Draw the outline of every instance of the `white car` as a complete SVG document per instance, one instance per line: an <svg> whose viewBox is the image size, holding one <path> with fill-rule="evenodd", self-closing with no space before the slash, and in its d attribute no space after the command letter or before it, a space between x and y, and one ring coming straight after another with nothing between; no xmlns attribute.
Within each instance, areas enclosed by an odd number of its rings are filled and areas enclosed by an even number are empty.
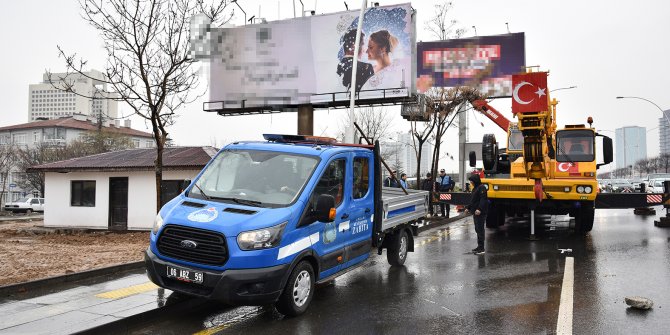
<svg viewBox="0 0 670 335"><path fill-rule="evenodd" d="M646 187L647 194L648 193L662 193L664 192L663 183L666 179L654 179L649 181L649 183Z"/></svg>
<svg viewBox="0 0 670 335"><path fill-rule="evenodd" d="M13 202L6 203L4 207L4 211L10 211L14 213L23 213L30 214L33 212L44 212L44 198L32 198L28 197L19 199Z"/></svg>

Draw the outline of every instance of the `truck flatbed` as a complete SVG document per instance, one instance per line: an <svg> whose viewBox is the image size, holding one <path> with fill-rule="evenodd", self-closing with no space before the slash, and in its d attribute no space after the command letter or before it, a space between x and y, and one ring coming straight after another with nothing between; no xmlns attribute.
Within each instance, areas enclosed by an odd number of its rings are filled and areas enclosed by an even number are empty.
<svg viewBox="0 0 670 335"><path fill-rule="evenodd" d="M425 218L428 212L429 200L429 192L420 190L406 189L409 194L405 194L401 188L382 187L382 196L383 216L381 230L386 231L391 230L397 226Z"/></svg>

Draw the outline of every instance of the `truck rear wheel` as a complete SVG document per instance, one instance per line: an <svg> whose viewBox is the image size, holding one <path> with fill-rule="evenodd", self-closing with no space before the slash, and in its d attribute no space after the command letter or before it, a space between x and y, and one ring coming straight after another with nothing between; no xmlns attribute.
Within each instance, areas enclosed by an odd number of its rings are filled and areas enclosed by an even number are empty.
<svg viewBox="0 0 670 335"><path fill-rule="evenodd" d="M595 210L593 207L587 207L585 206L576 211L575 216L575 230L579 235L584 235L592 230L593 226Z"/></svg>
<svg viewBox="0 0 670 335"><path fill-rule="evenodd" d="M27 214L25 215L29 215L32 214L32 209L28 208L25 213Z"/></svg>
<svg viewBox="0 0 670 335"><path fill-rule="evenodd" d="M489 208L486 219L486 227L494 229L504 225L505 223L506 214L504 208L500 208L494 203L489 204Z"/></svg>
<svg viewBox="0 0 670 335"><path fill-rule="evenodd" d="M294 268L275 307L281 313L287 316L297 316L304 313L307 309L313 297L314 292L315 280L314 270L309 262L303 260Z"/></svg>
<svg viewBox="0 0 670 335"><path fill-rule="evenodd" d="M387 259L390 265L395 266L402 266L405 261L407 256L409 239L406 230L402 229L393 235L392 239L391 244L387 249Z"/></svg>

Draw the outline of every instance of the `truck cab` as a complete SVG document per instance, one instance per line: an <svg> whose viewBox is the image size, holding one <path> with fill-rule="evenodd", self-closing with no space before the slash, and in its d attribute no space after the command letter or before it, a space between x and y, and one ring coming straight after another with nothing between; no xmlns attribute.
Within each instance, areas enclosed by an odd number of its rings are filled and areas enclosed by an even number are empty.
<svg viewBox="0 0 670 335"><path fill-rule="evenodd" d="M295 136L267 135L268 142L237 142L223 148L203 170L183 193L165 205L157 215L145 258L148 275L159 286L187 294L219 300L233 305L258 305L275 303L279 311L288 315L298 315L305 311L313 295L315 283L328 281L366 260L372 247L387 248L387 257L392 265L403 265L407 252L412 250L417 221L426 216L428 196L426 192L414 191L407 195L390 194L383 199L377 146L334 145L334 142Z"/></svg>

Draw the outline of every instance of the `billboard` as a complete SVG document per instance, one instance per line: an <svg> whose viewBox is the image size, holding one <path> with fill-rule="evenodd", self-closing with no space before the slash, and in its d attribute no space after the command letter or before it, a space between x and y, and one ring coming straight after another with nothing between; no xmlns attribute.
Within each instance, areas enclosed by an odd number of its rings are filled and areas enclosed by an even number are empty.
<svg viewBox="0 0 670 335"><path fill-rule="evenodd" d="M430 87L479 86L482 93L493 97L512 96L512 75L523 71L525 64L525 42L524 33L511 34L428 42L418 42L417 47L417 85L420 91L424 91Z"/></svg>
<svg viewBox="0 0 670 335"><path fill-rule="evenodd" d="M208 27L204 24L196 25L192 40L192 48L197 58L209 61L210 77L210 103L220 109L232 108L277 107L332 101L347 101L349 97L356 29L359 15L358 10L291 19L231 28L218 28ZM413 14L410 4L373 7L365 11L362 28L356 87L360 99L368 98L410 96L415 90L415 26Z"/></svg>

